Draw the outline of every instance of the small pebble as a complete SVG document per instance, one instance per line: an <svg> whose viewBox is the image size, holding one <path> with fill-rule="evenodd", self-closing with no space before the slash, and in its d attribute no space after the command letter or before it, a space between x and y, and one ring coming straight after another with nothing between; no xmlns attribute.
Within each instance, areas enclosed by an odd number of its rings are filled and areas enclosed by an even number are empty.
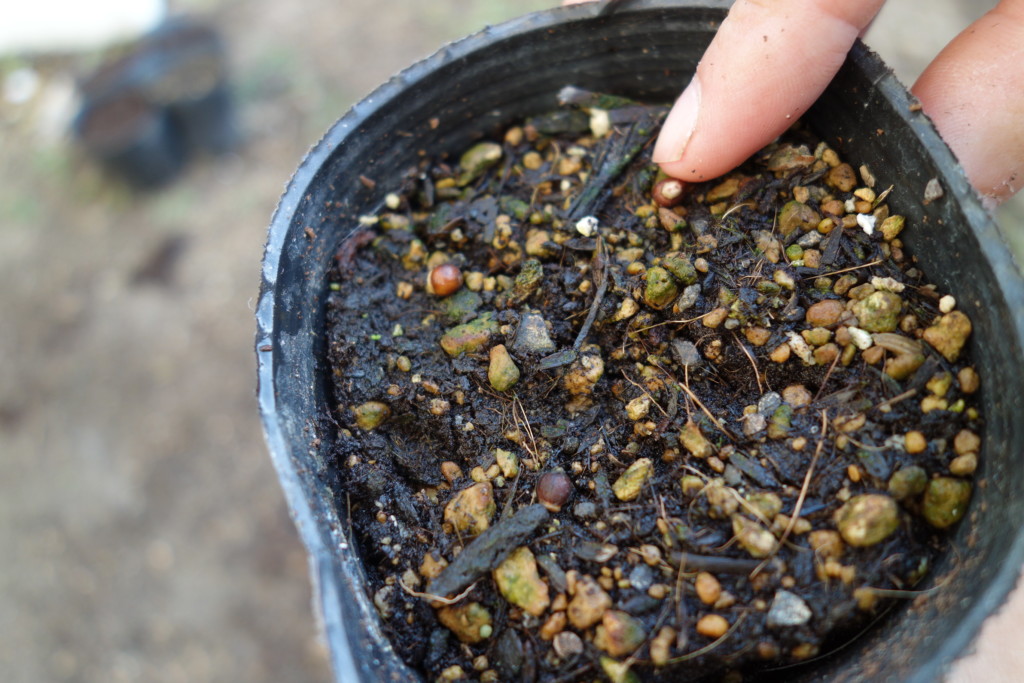
<svg viewBox="0 0 1024 683"><path fill-rule="evenodd" d="M972 475L976 471L978 463L977 454L973 453L968 453L954 458L949 465L949 470L952 475L964 477Z"/></svg>
<svg viewBox="0 0 1024 683"><path fill-rule="evenodd" d="M979 436L971 430L963 429L954 437L954 450L959 455L970 453L975 453L979 451L981 444L981 440Z"/></svg>
<svg viewBox="0 0 1024 683"><path fill-rule="evenodd" d="M925 435L919 431L913 430L906 433L904 437L904 443L906 452L910 454L918 454L924 452L927 447L927 441Z"/></svg>
<svg viewBox="0 0 1024 683"><path fill-rule="evenodd" d="M962 392L966 394L973 394L980 388L980 379L976 371L971 367L964 367L959 372L957 378Z"/></svg>
<svg viewBox="0 0 1024 683"><path fill-rule="evenodd" d="M899 509L892 497L880 494L866 494L853 497L835 513L835 520L842 537L848 544L859 547L875 545L890 536L899 527Z"/></svg>
<svg viewBox="0 0 1024 683"><path fill-rule="evenodd" d="M354 407L352 409L357 425L362 429L369 431L373 430L385 421L390 416L391 410L387 404L377 401L370 401Z"/></svg>
<svg viewBox="0 0 1024 683"><path fill-rule="evenodd" d="M767 615L766 622L769 628L796 626L802 625L808 622L812 616L811 610L805 601L795 594L789 591L779 589L776 593Z"/></svg>
<svg viewBox="0 0 1024 683"><path fill-rule="evenodd" d="M646 637L646 630L643 623L625 612L617 610L608 610L602 616L601 624L597 627L594 638L594 645L603 650L613 657L623 657L629 655L643 643Z"/></svg>
<svg viewBox="0 0 1024 683"><path fill-rule="evenodd" d="M489 482L480 482L459 492L449 501L444 510L444 520L452 525L457 531L476 535L487 529L496 511L492 487Z"/></svg>
<svg viewBox="0 0 1024 683"><path fill-rule="evenodd" d="M835 299L827 299L816 303L810 306L807 310L805 316L806 322L813 327L830 327L836 324L842 314L846 310L843 302Z"/></svg>
<svg viewBox="0 0 1024 683"><path fill-rule="evenodd" d="M555 636L553 640L553 648L560 658L567 660L571 659L582 653L584 648L582 640L577 634L571 631L562 631Z"/></svg>
<svg viewBox="0 0 1024 683"><path fill-rule="evenodd" d="M550 602L547 584L540 579L535 558L529 547L521 546L513 551L493 572L495 583L499 591L508 602L521 608L528 613L535 616L541 616L549 606Z"/></svg>
<svg viewBox="0 0 1024 683"><path fill-rule="evenodd" d="M583 520L587 520L595 518L597 514L597 508L596 504L590 501L581 501L574 507L573 512L576 517Z"/></svg>
<svg viewBox="0 0 1024 683"><path fill-rule="evenodd" d="M810 391L803 384L796 384L785 387L782 392L782 397L784 401L795 408L809 405L813 397Z"/></svg>
<svg viewBox="0 0 1024 683"><path fill-rule="evenodd" d="M700 572L695 579L695 588L697 595L701 602L708 605L712 605L721 597L722 589L721 584L715 576L707 572Z"/></svg>
<svg viewBox="0 0 1024 683"><path fill-rule="evenodd" d="M954 310L942 316L937 323L925 329L923 333L923 339L931 345L945 357L948 362L955 362L958 358L960 353L972 331L972 325L969 318L962 312Z"/></svg>
<svg viewBox="0 0 1024 683"><path fill-rule="evenodd" d="M891 495L898 500L903 500L921 494L925 490L928 480L927 474L923 468L919 466L913 465L902 468L893 474L888 483L888 490Z"/></svg>
<svg viewBox="0 0 1024 683"><path fill-rule="evenodd" d="M520 371L503 344L499 344L490 349L490 362L488 370L488 379L493 389L500 392L506 391L516 384L520 377Z"/></svg>
<svg viewBox="0 0 1024 683"><path fill-rule="evenodd" d="M583 630L588 628L595 624L612 605L612 600L591 576L583 575L576 580L574 597L567 607L566 613L570 622L576 629Z"/></svg>
<svg viewBox="0 0 1024 683"><path fill-rule="evenodd" d="M437 613L438 620L455 634L458 639L464 643L473 644L481 642L490 636L493 630L491 623L491 617L486 607L477 602L442 607Z"/></svg>
<svg viewBox="0 0 1024 683"><path fill-rule="evenodd" d="M592 216L585 216L577 221L575 225L576 232L585 237L591 237L596 233L598 225L598 220Z"/></svg>
<svg viewBox="0 0 1024 683"><path fill-rule="evenodd" d="M634 462L615 482L612 486L613 492L618 499L625 502L632 501L639 497L644 485L653 472L653 461L648 458L641 458Z"/></svg>
<svg viewBox="0 0 1024 683"><path fill-rule="evenodd" d="M700 618L696 625L696 629L699 634L708 638L715 639L719 638L729 631L729 623L723 616L715 614L707 614Z"/></svg>
<svg viewBox="0 0 1024 683"><path fill-rule="evenodd" d="M929 482L925 493L922 511L924 518L933 526L937 528L946 528L958 522L965 514L971 495L971 484L966 481L949 477L938 477Z"/></svg>

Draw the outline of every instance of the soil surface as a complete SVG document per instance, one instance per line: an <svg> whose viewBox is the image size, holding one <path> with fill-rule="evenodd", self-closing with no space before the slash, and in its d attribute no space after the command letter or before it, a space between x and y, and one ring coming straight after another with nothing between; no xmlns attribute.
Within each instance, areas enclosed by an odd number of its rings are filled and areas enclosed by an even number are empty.
<svg viewBox="0 0 1024 683"><path fill-rule="evenodd" d="M412 168L380 216L361 218L362 228L337 253L328 303L329 345L342 433L335 453L383 623L410 665L423 668L428 677L539 681L591 680L599 670L611 679L689 676L806 661L826 653L886 609L890 597L908 598L943 546L942 533L966 511L983 427L972 398L980 380L961 351L972 327L953 299L922 281L900 238L905 219L890 212L885 198L900 189L849 163L798 128L727 177L691 187L658 176L648 154L664 110L567 88L560 96L569 105L508 130L501 142L480 142L459 157Z"/></svg>

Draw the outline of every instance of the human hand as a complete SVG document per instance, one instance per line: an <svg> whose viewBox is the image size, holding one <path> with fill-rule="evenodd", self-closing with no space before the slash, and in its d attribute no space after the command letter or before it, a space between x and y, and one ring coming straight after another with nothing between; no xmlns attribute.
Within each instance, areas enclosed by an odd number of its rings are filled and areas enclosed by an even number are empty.
<svg viewBox="0 0 1024 683"><path fill-rule="evenodd" d="M667 174L688 181L707 180L726 173L782 133L811 106L832 79L858 35L864 31L883 4L883 0L737 0L699 63L693 80L673 106L652 154ZM914 85L913 91L981 195L997 204L1024 186L1024 44L1024 0L1002 0L996 7L970 26L943 49ZM587 0L565 0L566 5Z"/></svg>

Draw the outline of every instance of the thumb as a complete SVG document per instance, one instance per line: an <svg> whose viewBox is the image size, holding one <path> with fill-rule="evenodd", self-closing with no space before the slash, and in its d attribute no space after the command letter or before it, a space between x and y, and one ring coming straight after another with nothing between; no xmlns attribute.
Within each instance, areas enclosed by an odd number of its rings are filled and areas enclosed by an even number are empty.
<svg viewBox="0 0 1024 683"><path fill-rule="evenodd" d="M854 41L879 10L884 0L739 0L731 9L697 67L696 74L670 111L653 152L653 158L667 174L690 182L714 178L734 168L788 128L816 100L838 70Z"/></svg>
<svg viewBox="0 0 1024 683"><path fill-rule="evenodd" d="M968 177L982 195L996 202L1005 200L1024 185L1024 73L1024 0L1003 0L999 5L973 24L950 43L923 73L913 89L945 140L956 154Z"/></svg>

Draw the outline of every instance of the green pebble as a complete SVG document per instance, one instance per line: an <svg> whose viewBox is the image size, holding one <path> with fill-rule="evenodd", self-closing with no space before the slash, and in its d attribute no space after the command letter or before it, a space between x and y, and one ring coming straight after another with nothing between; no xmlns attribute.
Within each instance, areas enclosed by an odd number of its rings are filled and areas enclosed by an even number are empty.
<svg viewBox="0 0 1024 683"><path fill-rule="evenodd" d="M644 294L644 299L648 306L657 309L665 308L672 303L678 294L678 288L675 281L668 271L662 267L653 267L648 270L646 275L647 279Z"/></svg>
<svg viewBox="0 0 1024 683"><path fill-rule="evenodd" d="M523 301L533 293L539 286L543 279L543 267L539 260L531 258L523 262L520 272L515 278L513 286L513 292L514 296L517 301Z"/></svg>
<svg viewBox="0 0 1024 683"><path fill-rule="evenodd" d="M502 146L493 142L480 142L467 150L461 157L459 164L461 173L458 179L458 186L464 186L470 183L481 175L489 168L495 165L502 158Z"/></svg>
<svg viewBox="0 0 1024 683"><path fill-rule="evenodd" d="M499 331L499 326L491 317L490 313L486 313L471 322L455 326L447 331L440 339L441 346L449 356L455 357L463 353L473 353L488 343L491 337Z"/></svg>
<svg viewBox="0 0 1024 683"><path fill-rule="evenodd" d="M897 294L887 291L876 291L864 299L855 303L852 309L860 323L859 327L867 331L878 333L896 331L902 306L902 300Z"/></svg>
<svg viewBox="0 0 1024 683"><path fill-rule="evenodd" d="M782 439L787 436L791 425L792 415L792 407L787 404L782 404L775 410L767 427L767 436L771 439Z"/></svg>
<svg viewBox="0 0 1024 683"><path fill-rule="evenodd" d="M459 323L475 317L477 311L482 304L482 297L477 293L464 287L453 294L439 301L439 308L448 321L452 323Z"/></svg>
<svg viewBox="0 0 1024 683"><path fill-rule="evenodd" d="M889 537L899 527L899 507L893 498L882 494L866 494L853 497L836 512L835 519L839 531L845 541L852 546L865 547L877 544Z"/></svg>
<svg viewBox="0 0 1024 683"><path fill-rule="evenodd" d="M491 385L496 391L502 392L506 391L516 384L520 377L520 371L511 357L504 345L499 344L490 350L490 362L488 372L488 378Z"/></svg>
<svg viewBox="0 0 1024 683"><path fill-rule="evenodd" d="M946 528L958 522L965 515L971 495L972 489L970 482L950 477L938 477L929 482L924 498L922 509L922 513L927 522L937 528Z"/></svg>
<svg viewBox="0 0 1024 683"><path fill-rule="evenodd" d="M661 265L680 281L684 285L688 286L697 282L698 276L697 272L687 256L679 252L671 252L663 257Z"/></svg>
<svg viewBox="0 0 1024 683"><path fill-rule="evenodd" d="M653 472L653 461L648 458L641 458L633 463L612 485L613 492L619 500L626 502L636 499L640 494L644 484Z"/></svg>
<svg viewBox="0 0 1024 683"><path fill-rule="evenodd" d="M361 428L367 431L373 430L386 420L391 412L387 404L377 401L370 401L354 407L353 406L352 411L355 417L357 425Z"/></svg>

